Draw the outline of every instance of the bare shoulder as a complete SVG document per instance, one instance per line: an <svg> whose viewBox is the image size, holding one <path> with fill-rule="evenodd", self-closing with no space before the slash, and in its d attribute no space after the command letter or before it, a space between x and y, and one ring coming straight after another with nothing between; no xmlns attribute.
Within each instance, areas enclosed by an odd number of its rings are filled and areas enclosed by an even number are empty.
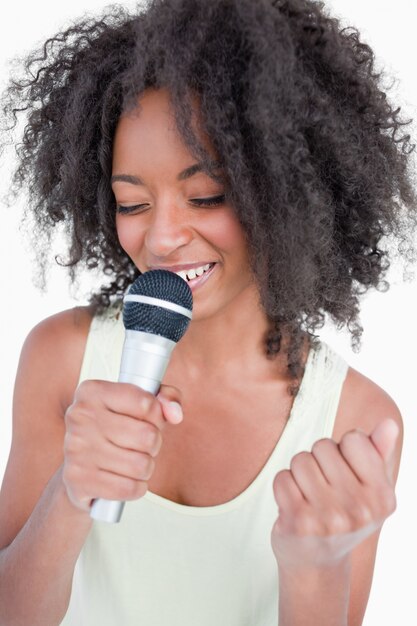
<svg viewBox="0 0 417 626"><path fill-rule="evenodd" d="M65 432L65 411L71 403L77 385L88 333L94 310L90 307L76 307L53 315L38 323L29 333L22 348L16 378L13 399L13 420L12 443L0 494L0 548L9 545L27 520L48 482L63 463L63 447Z"/></svg>
<svg viewBox="0 0 417 626"><path fill-rule="evenodd" d="M385 417L392 417L401 427L402 421L399 409L392 397L382 388L368 377L353 368L349 367L342 390L333 436L338 441L343 434L348 430L360 428L369 434Z"/></svg>
<svg viewBox="0 0 417 626"><path fill-rule="evenodd" d="M55 388L59 391L61 404L64 411L71 402L72 394L78 380L87 338L94 311L93 306L80 306L59 312L41 321L30 331L23 345L17 377L24 372L26 365L36 369L38 377L45 378L45 384L53 382Z"/></svg>
<svg viewBox="0 0 417 626"><path fill-rule="evenodd" d="M369 435L384 419L389 418L393 419L399 427L399 435L395 453L397 470L394 477L397 477L403 441L403 421L400 410L394 400L383 388L366 376L353 368L349 367L342 391L340 399L332 437L336 442L340 441L344 434L350 430L360 429Z"/></svg>

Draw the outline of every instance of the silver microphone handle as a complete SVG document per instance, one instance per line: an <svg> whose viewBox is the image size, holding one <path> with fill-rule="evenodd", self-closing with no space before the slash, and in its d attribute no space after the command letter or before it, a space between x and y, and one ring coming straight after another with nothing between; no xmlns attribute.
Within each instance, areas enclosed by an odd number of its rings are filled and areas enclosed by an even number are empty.
<svg viewBox="0 0 417 626"><path fill-rule="evenodd" d="M126 330L125 340L123 348L118 382L122 382L134 384L144 390L157 395L173 349L177 343L164 337L133 330ZM119 523L126 502L99 498L92 501L90 512L90 517L96 520L111 523Z"/></svg>

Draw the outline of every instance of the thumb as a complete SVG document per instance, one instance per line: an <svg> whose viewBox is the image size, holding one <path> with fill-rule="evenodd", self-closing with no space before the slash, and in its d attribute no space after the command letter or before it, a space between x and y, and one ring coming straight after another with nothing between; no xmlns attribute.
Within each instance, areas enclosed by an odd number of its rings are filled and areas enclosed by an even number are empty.
<svg viewBox="0 0 417 626"><path fill-rule="evenodd" d="M394 454L395 446L399 433L399 427L393 419L387 418L376 427L369 437L384 461L391 479L393 478L394 462Z"/></svg>
<svg viewBox="0 0 417 626"><path fill-rule="evenodd" d="M183 413L181 404L182 396L181 392L177 387L166 385L161 385L160 389L156 397L160 402L163 413L166 420L174 424L180 423L183 419Z"/></svg>

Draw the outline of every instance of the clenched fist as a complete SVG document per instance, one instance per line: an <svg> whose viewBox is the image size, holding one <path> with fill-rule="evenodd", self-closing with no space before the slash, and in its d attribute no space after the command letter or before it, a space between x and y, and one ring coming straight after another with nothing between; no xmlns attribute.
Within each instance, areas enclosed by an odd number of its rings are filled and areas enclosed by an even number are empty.
<svg viewBox="0 0 417 626"><path fill-rule="evenodd" d="M63 481L70 500L77 507L89 513L92 500L98 498L123 501L137 499L146 493L148 486L147 482L154 472L156 459L162 444L162 432L167 423L178 424L181 420L180 392L176 388L162 385L157 397L129 383L116 383L99 380L88 380L81 383L76 390L73 403L65 413L66 431L64 445Z"/></svg>
<svg viewBox="0 0 417 626"><path fill-rule="evenodd" d="M273 485L274 496L279 508L279 516L272 529L271 542L278 564L285 567L298 567L321 566L334 563L350 552L360 543L379 528L397 506L392 477L392 457L399 430L397 424L391 419L386 419L368 436L360 430L347 431L338 445L333 439L321 439L313 445L311 452L300 452L293 457L289 470L280 471L275 477Z"/></svg>

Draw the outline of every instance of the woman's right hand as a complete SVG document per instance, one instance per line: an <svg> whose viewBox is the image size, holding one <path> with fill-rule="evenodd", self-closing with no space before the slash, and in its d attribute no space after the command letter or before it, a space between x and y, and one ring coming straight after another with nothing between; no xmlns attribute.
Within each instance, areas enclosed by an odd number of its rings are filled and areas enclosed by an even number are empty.
<svg viewBox="0 0 417 626"><path fill-rule="evenodd" d="M182 421L181 394L177 388L162 385L157 397L130 383L116 383L99 380L86 380L79 385L74 395L74 400L65 413L66 431L64 445L63 481L70 500L77 508L89 512L93 500L97 498L122 501L134 500L144 496L148 488L148 482L155 469L156 458L162 445L162 431L166 423L177 424Z"/></svg>

